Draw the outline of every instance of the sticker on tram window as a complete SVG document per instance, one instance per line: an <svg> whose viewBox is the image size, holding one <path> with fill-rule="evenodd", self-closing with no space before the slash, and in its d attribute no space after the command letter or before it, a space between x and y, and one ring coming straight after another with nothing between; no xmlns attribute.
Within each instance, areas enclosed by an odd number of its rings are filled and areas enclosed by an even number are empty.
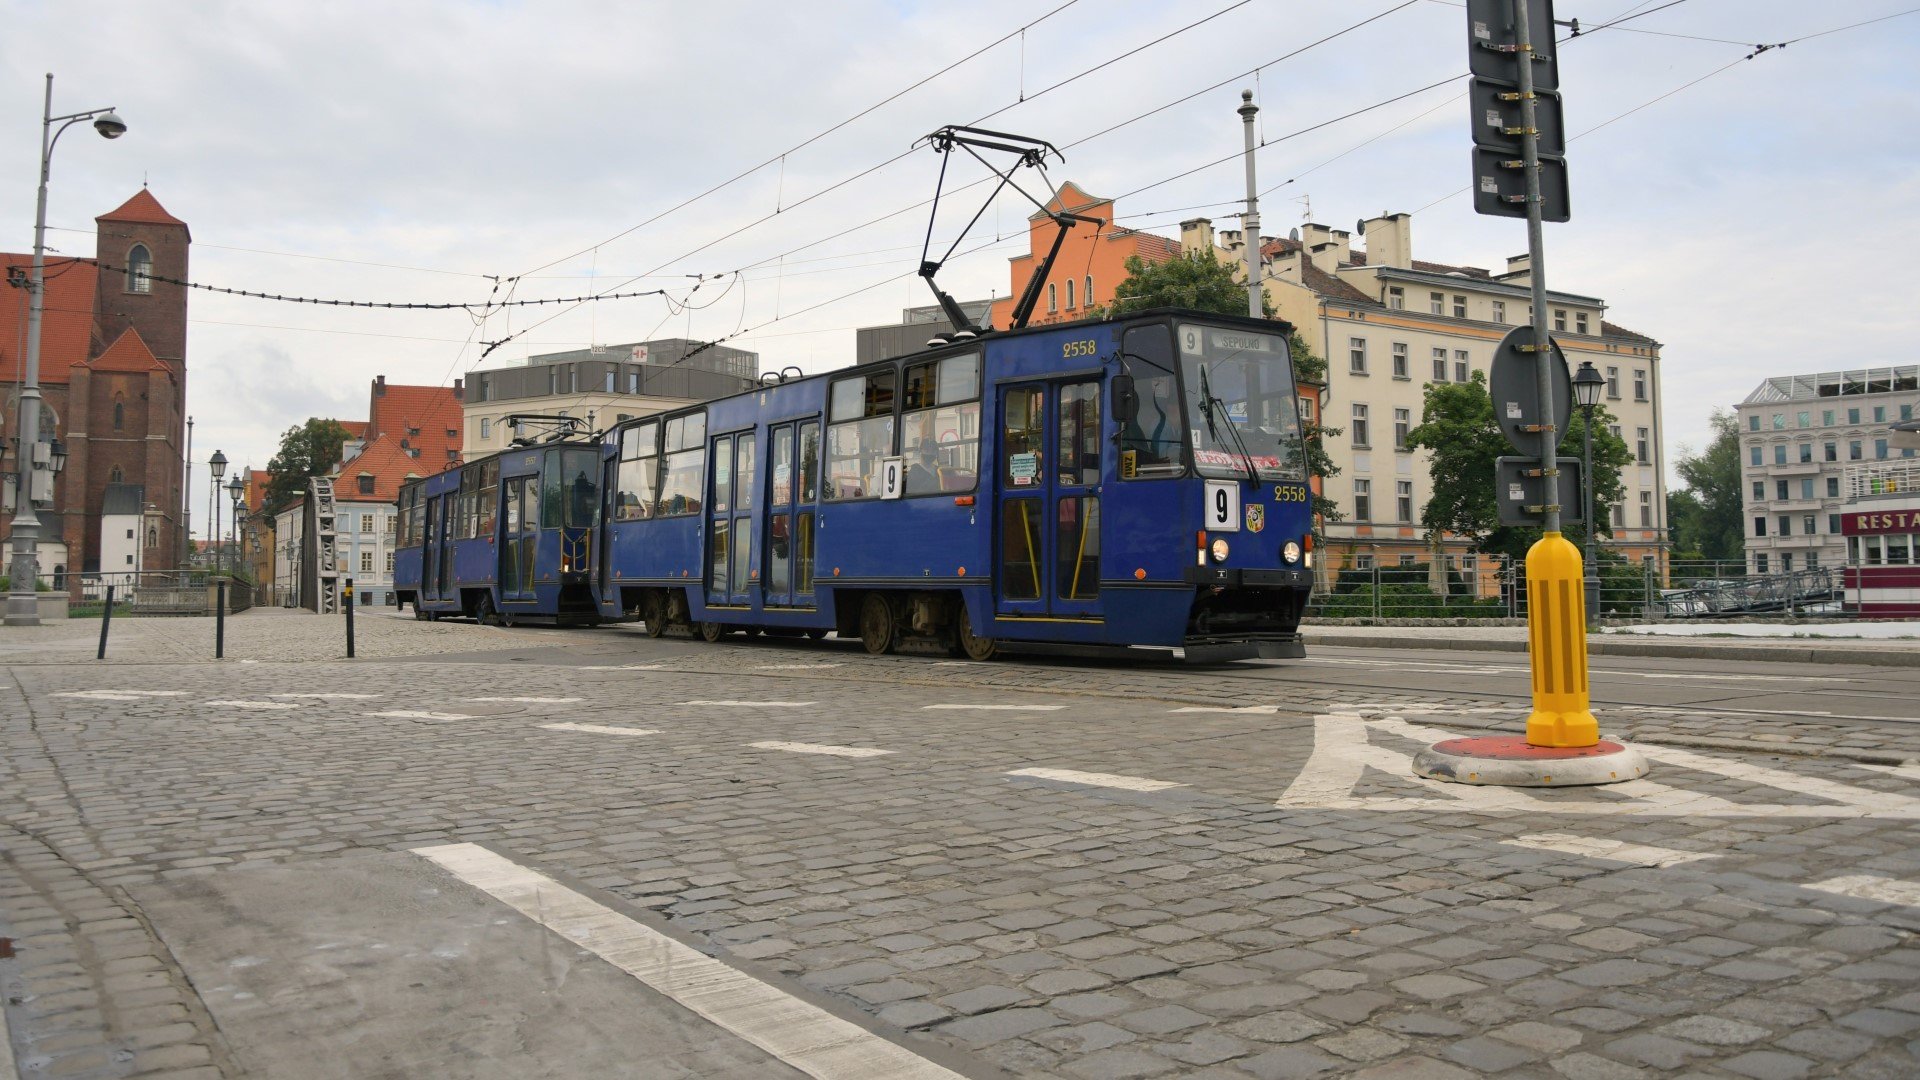
<svg viewBox="0 0 1920 1080"><path fill-rule="evenodd" d="M1017 485L1031 484L1037 477L1039 470L1039 459L1037 453L1027 452L1011 455L1008 460L1008 476Z"/></svg>
<svg viewBox="0 0 1920 1080"><path fill-rule="evenodd" d="M1206 511L1206 528L1211 531L1240 531L1241 523L1240 487L1238 482L1207 481L1205 485Z"/></svg>

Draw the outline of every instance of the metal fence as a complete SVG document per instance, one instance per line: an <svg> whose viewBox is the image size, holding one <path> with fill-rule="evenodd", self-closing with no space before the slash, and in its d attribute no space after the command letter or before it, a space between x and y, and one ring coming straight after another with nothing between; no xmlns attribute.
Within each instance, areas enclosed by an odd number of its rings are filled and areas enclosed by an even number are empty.
<svg viewBox="0 0 1920 1080"><path fill-rule="evenodd" d="M1637 621L1773 618L1842 615L1842 567L1766 575L1751 574L1741 562L1631 562L1601 560L1597 603L1588 615L1596 621ZM1525 619L1527 610L1524 563L1501 556L1482 555L1469 560L1449 559L1442 567L1427 563L1357 566L1319 573L1308 619Z"/></svg>
<svg viewBox="0 0 1920 1080"><path fill-rule="evenodd" d="M105 610L108 587L112 586L114 616L206 616L214 614L218 598L217 575L201 569L167 571L121 572L69 576L68 582L69 614L78 617L99 615ZM254 606L254 586L243 578L228 578L226 612L235 614Z"/></svg>

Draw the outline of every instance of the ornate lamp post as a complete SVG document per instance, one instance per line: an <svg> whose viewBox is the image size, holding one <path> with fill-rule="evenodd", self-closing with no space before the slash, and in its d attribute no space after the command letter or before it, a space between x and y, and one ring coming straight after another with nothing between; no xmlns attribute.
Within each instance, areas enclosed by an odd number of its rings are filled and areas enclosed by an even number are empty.
<svg viewBox="0 0 1920 1080"><path fill-rule="evenodd" d="M244 495L245 485L237 472L226 486L232 505L232 511L229 522L229 546L235 553L234 565L229 569L229 573L235 573L239 570L238 527L242 499Z"/></svg>
<svg viewBox="0 0 1920 1080"><path fill-rule="evenodd" d="M207 539L214 557L214 568L217 572L219 562L218 540L220 531L217 509L217 498L226 469L228 461L221 450L217 449L209 460L209 466L212 482L209 492L209 506Z"/></svg>
<svg viewBox="0 0 1920 1080"><path fill-rule="evenodd" d="M47 74L32 266L29 282L29 308L25 362L21 386L17 450L17 499L11 534L12 555L11 584L4 616L4 625L39 625L36 589L39 571L37 547L42 526L35 506L35 473L50 470L51 460L37 461L42 400L39 388L41 332L44 301L44 264L47 192L51 155L58 138L70 125L89 118L100 135L113 140L126 132L128 126L109 107L55 117L51 113L52 74ZM44 487L46 501L52 503L51 475ZM57 131L52 126L57 120L63 122Z"/></svg>
<svg viewBox="0 0 1920 1080"><path fill-rule="evenodd" d="M1585 566L1584 586L1587 616L1590 622L1599 618L1600 586L1595 549L1597 523L1594 519L1593 496L1595 481L1592 456L1592 433L1593 417L1605 379L1590 361L1583 361L1571 381L1575 401L1583 416L1583 481L1584 519L1586 523Z"/></svg>

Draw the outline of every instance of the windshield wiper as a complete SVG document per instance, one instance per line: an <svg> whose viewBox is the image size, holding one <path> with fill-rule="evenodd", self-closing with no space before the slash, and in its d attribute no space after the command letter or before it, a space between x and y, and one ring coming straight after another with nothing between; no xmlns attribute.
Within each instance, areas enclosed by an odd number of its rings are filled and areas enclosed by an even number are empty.
<svg viewBox="0 0 1920 1080"><path fill-rule="evenodd" d="M1202 412L1209 431L1216 443L1223 444L1229 441L1222 438L1214 421L1214 406L1218 406L1223 413L1227 411L1227 405L1211 392L1207 366L1204 362L1200 365L1199 378L1199 389L1202 396ZM1257 492L1260 482L1249 448L1228 415L1227 427L1232 443L1246 469L1248 480Z"/></svg>

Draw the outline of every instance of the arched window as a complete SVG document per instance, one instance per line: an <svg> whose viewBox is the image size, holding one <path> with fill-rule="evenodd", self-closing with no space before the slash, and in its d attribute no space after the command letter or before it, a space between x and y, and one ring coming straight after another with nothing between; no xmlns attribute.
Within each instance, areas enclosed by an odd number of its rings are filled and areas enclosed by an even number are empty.
<svg viewBox="0 0 1920 1080"><path fill-rule="evenodd" d="M128 254L128 276L127 291L137 293L149 293L151 289L151 279L152 259L147 247L137 243Z"/></svg>
<svg viewBox="0 0 1920 1080"><path fill-rule="evenodd" d="M1057 297L1057 287L1055 283L1048 283L1047 287L1048 295L1048 308L1049 314L1058 310Z"/></svg>
<svg viewBox="0 0 1920 1080"><path fill-rule="evenodd" d="M117 464L110 469L109 478L109 483L120 483L124 477L121 469Z"/></svg>
<svg viewBox="0 0 1920 1080"><path fill-rule="evenodd" d="M158 540L157 528L150 526L147 531L146 547L156 547Z"/></svg>
<svg viewBox="0 0 1920 1080"><path fill-rule="evenodd" d="M1070 278L1066 280L1066 305L1067 309L1071 310L1076 306L1075 301L1075 280Z"/></svg>
<svg viewBox="0 0 1920 1080"><path fill-rule="evenodd" d="M125 412L124 401L121 395L116 396L113 406L113 416L112 423L113 429L117 431L123 429Z"/></svg>
<svg viewBox="0 0 1920 1080"><path fill-rule="evenodd" d="M1085 285L1083 299L1086 305L1091 306L1094 302L1094 290L1093 277L1088 274L1085 279Z"/></svg>

